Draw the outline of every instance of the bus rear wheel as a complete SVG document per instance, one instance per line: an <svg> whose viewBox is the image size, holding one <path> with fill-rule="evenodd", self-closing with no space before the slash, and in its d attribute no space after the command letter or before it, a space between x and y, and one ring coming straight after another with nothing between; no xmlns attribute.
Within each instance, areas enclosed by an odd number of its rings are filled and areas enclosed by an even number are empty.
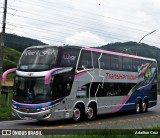
<svg viewBox="0 0 160 138"><path fill-rule="evenodd" d="M147 112L148 110L148 105L146 99L144 102L143 100L142 107L142 112Z"/></svg>
<svg viewBox="0 0 160 138"><path fill-rule="evenodd" d="M137 113L141 113L142 111L142 104L139 99L136 103L136 108L135 112Z"/></svg>
<svg viewBox="0 0 160 138"><path fill-rule="evenodd" d="M86 115L87 119L87 120L91 120L95 119L96 115L96 109L94 105L92 104L91 103L88 107Z"/></svg>
<svg viewBox="0 0 160 138"><path fill-rule="evenodd" d="M83 120L84 112L82 107L80 106L82 105L76 105L73 111L73 118L74 122L79 122Z"/></svg>

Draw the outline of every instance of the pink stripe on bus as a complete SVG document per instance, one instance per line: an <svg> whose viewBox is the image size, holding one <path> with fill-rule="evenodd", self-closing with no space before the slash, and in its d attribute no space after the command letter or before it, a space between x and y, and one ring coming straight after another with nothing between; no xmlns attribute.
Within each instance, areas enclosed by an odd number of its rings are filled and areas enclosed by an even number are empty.
<svg viewBox="0 0 160 138"><path fill-rule="evenodd" d="M127 95L122 102L117 108L112 111L113 112L118 112L123 106L123 104L125 104L129 98L131 96Z"/></svg>
<svg viewBox="0 0 160 138"><path fill-rule="evenodd" d="M52 72L57 70L62 68L55 68L51 70L46 74L44 82L45 85L49 85L50 84L50 80Z"/></svg>
<svg viewBox="0 0 160 138"><path fill-rule="evenodd" d="M2 83L5 83L6 81L7 75L11 73L16 71L16 68L11 68L13 69L10 69L4 72L2 76Z"/></svg>
<svg viewBox="0 0 160 138"><path fill-rule="evenodd" d="M89 69L91 70L84 70L84 71L80 73L75 75L74 80L74 81L81 77L82 76L88 72L86 71L92 71L94 69Z"/></svg>
<svg viewBox="0 0 160 138"><path fill-rule="evenodd" d="M82 50L92 51L97 52L109 54L115 55L128 57L140 59L146 59L147 61L148 58L137 56L126 54L116 52L101 50L101 49L87 48L82 48ZM151 60L151 59L150 58L150 60Z"/></svg>

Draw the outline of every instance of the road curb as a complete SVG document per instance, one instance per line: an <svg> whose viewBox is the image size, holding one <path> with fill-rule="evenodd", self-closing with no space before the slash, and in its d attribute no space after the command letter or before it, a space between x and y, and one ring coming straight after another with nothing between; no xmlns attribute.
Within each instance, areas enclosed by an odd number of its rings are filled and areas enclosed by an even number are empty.
<svg viewBox="0 0 160 138"><path fill-rule="evenodd" d="M19 119L15 119L11 117L3 117L5 118L2 117L1 116L0 121L10 121L17 120Z"/></svg>

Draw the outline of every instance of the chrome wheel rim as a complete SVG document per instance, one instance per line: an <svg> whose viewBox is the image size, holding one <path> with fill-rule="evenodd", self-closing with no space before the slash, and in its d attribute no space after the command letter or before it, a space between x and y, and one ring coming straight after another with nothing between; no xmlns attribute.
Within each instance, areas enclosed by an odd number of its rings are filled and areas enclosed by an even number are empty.
<svg viewBox="0 0 160 138"><path fill-rule="evenodd" d="M143 112L147 111L146 110L147 106L145 102L142 104Z"/></svg>
<svg viewBox="0 0 160 138"><path fill-rule="evenodd" d="M90 119L93 117L93 108L89 107L88 106L87 113L87 118Z"/></svg>
<svg viewBox="0 0 160 138"><path fill-rule="evenodd" d="M136 108L136 112L139 113L140 111L140 107L139 103L137 103Z"/></svg>
<svg viewBox="0 0 160 138"><path fill-rule="evenodd" d="M73 114L74 121L75 119L76 121L79 120L81 113L80 114L80 109L79 108L75 108Z"/></svg>

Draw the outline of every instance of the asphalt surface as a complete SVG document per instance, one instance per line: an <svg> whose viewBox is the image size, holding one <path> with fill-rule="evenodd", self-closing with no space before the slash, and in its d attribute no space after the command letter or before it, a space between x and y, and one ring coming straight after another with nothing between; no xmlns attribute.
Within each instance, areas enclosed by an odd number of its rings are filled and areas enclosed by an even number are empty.
<svg viewBox="0 0 160 138"><path fill-rule="evenodd" d="M75 123L70 120L51 121L51 122L44 121L28 120L22 120L4 121L0 121L0 129L33 129L42 130L66 129L79 129L106 129L104 128L111 129L129 129L150 128L156 126L160 126L160 94L158 97L158 103L155 107L149 108L149 110L147 113L135 114L132 112L128 112L122 113L116 114L118 113L112 114L100 115L93 121L84 121L80 123Z"/></svg>

